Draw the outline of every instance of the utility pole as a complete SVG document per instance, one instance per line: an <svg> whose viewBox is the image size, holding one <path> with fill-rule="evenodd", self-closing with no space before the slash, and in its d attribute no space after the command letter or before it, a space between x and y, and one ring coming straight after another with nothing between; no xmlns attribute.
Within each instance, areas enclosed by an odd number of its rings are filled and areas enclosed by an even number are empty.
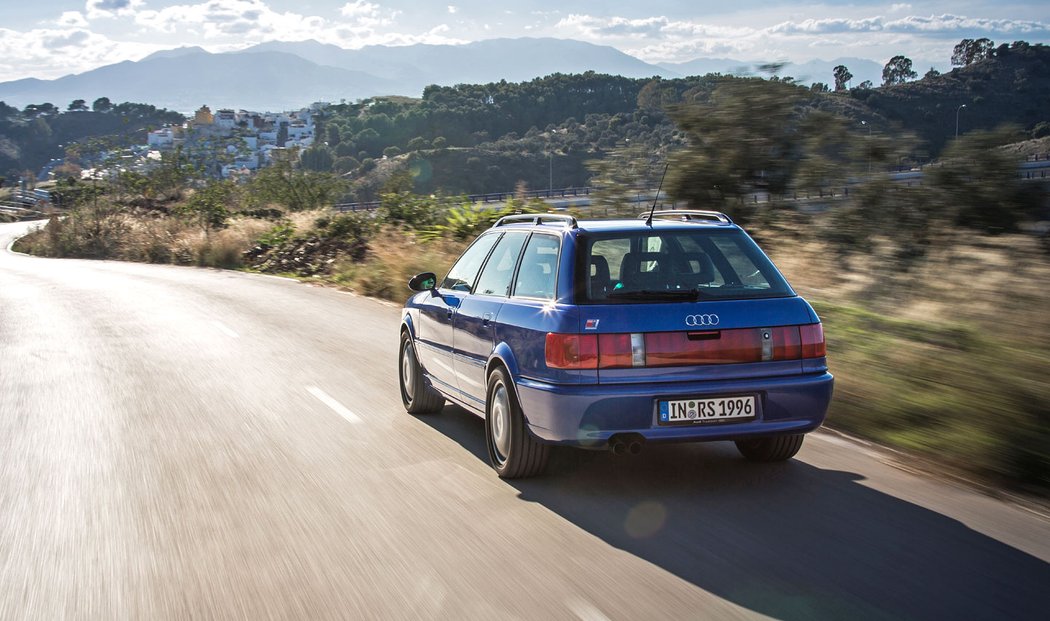
<svg viewBox="0 0 1050 621"><path fill-rule="evenodd" d="M967 108L966 104L961 104L957 109L956 118L955 137L958 138L959 132L959 115L962 108Z"/></svg>

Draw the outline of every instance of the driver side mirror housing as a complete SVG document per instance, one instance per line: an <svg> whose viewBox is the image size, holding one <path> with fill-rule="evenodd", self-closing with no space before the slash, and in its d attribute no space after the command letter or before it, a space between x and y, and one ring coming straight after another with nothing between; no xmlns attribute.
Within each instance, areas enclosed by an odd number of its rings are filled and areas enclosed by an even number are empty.
<svg viewBox="0 0 1050 621"><path fill-rule="evenodd" d="M434 290L436 286L436 275L431 272L425 272L416 275L409 280L408 285L411 290L419 292L422 291Z"/></svg>

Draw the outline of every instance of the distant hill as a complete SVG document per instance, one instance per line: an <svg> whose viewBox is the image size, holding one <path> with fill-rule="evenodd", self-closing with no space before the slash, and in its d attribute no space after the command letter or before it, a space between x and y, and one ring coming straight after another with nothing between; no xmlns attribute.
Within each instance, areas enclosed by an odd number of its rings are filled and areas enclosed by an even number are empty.
<svg viewBox="0 0 1050 621"><path fill-rule="evenodd" d="M49 102L63 108L72 99L84 99L89 102L104 96L114 101L150 102L157 106L188 113L206 103L214 109L225 107L237 108L254 107L273 110L296 109L317 100L368 97L395 89L394 83L367 73L316 64L291 54L270 51L252 55L236 54L211 54L202 50L190 48L153 55L138 62L127 61L79 74L48 81L24 80L0 84L0 100L20 107L30 103Z"/></svg>
<svg viewBox="0 0 1050 621"><path fill-rule="evenodd" d="M526 80L554 73L582 73L587 71L629 77L668 75L667 71L611 48L572 40L523 38L486 40L463 45L372 46L353 51L312 41L267 43L236 52L213 54L191 47L159 52L136 62L127 61L55 80L22 80L0 84L0 100L19 107L32 103L50 102L62 108L75 98L90 101L103 96L115 101L146 101L158 106L188 113L206 103L214 109L223 107L277 110L300 108L314 101L354 100L380 95L419 96L425 86Z"/></svg>

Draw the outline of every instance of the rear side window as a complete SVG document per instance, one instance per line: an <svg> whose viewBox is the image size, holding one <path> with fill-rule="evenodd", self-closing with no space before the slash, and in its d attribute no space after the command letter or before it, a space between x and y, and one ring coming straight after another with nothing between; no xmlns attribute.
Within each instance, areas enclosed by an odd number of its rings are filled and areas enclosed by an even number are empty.
<svg viewBox="0 0 1050 621"><path fill-rule="evenodd" d="M524 231L520 233L506 233L496 245L482 271L475 290L475 294L502 296L509 295L512 277L523 245L528 236Z"/></svg>
<svg viewBox="0 0 1050 621"><path fill-rule="evenodd" d="M534 234L527 244L523 254L514 290L514 296L521 297L551 299L555 297L557 274L558 255L560 244L559 238L550 235Z"/></svg>
<svg viewBox="0 0 1050 621"><path fill-rule="evenodd" d="M500 237L496 234L488 234L480 237L464 252L453 266L442 283L441 288L466 292L470 291L486 258L493 246Z"/></svg>
<svg viewBox="0 0 1050 621"><path fill-rule="evenodd" d="M585 286L576 294L580 303L635 303L651 301L685 301L711 299L742 299L790 296L794 293L766 256L744 232L736 229L697 229L691 230L664 231L654 230L626 233L597 235L587 240L583 250L582 264Z"/></svg>

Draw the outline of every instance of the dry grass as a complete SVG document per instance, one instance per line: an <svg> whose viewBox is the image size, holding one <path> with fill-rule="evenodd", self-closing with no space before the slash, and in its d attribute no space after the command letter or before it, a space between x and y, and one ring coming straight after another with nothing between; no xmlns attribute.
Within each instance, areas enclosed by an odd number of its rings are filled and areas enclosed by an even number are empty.
<svg viewBox="0 0 1050 621"><path fill-rule="evenodd" d="M157 214L117 212L95 214L84 212L74 212L61 219L53 219L43 229L20 240L19 248L23 251L44 256L113 259L140 262L234 268L242 267L242 253L249 248L257 237L272 226L271 222L250 218L233 218L227 228L215 231L205 231L186 220Z"/></svg>
<svg viewBox="0 0 1050 621"><path fill-rule="evenodd" d="M986 236L958 234L950 244L933 249L927 259L902 273L870 255L854 256L845 265L830 248L819 242L787 236L773 244L771 256L799 292L813 303L825 325L831 367L836 376L836 387L828 424L897 447L908 449L986 478L1045 494L1050 487L1050 347L1043 336L1050 330L1050 259L1031 235Z"/></svg>
<svg viewBox="0 0 1050 621"><path fill-rule="evenodd" d="M362 262L341 261L333 271L332 281L363 294L403 303L408 296L407 281L416 274L429 271L444 275L468 243L441 240L425 243L418 241L412 234L393 227L385 227L371 240L368 257Z"/></svg>

